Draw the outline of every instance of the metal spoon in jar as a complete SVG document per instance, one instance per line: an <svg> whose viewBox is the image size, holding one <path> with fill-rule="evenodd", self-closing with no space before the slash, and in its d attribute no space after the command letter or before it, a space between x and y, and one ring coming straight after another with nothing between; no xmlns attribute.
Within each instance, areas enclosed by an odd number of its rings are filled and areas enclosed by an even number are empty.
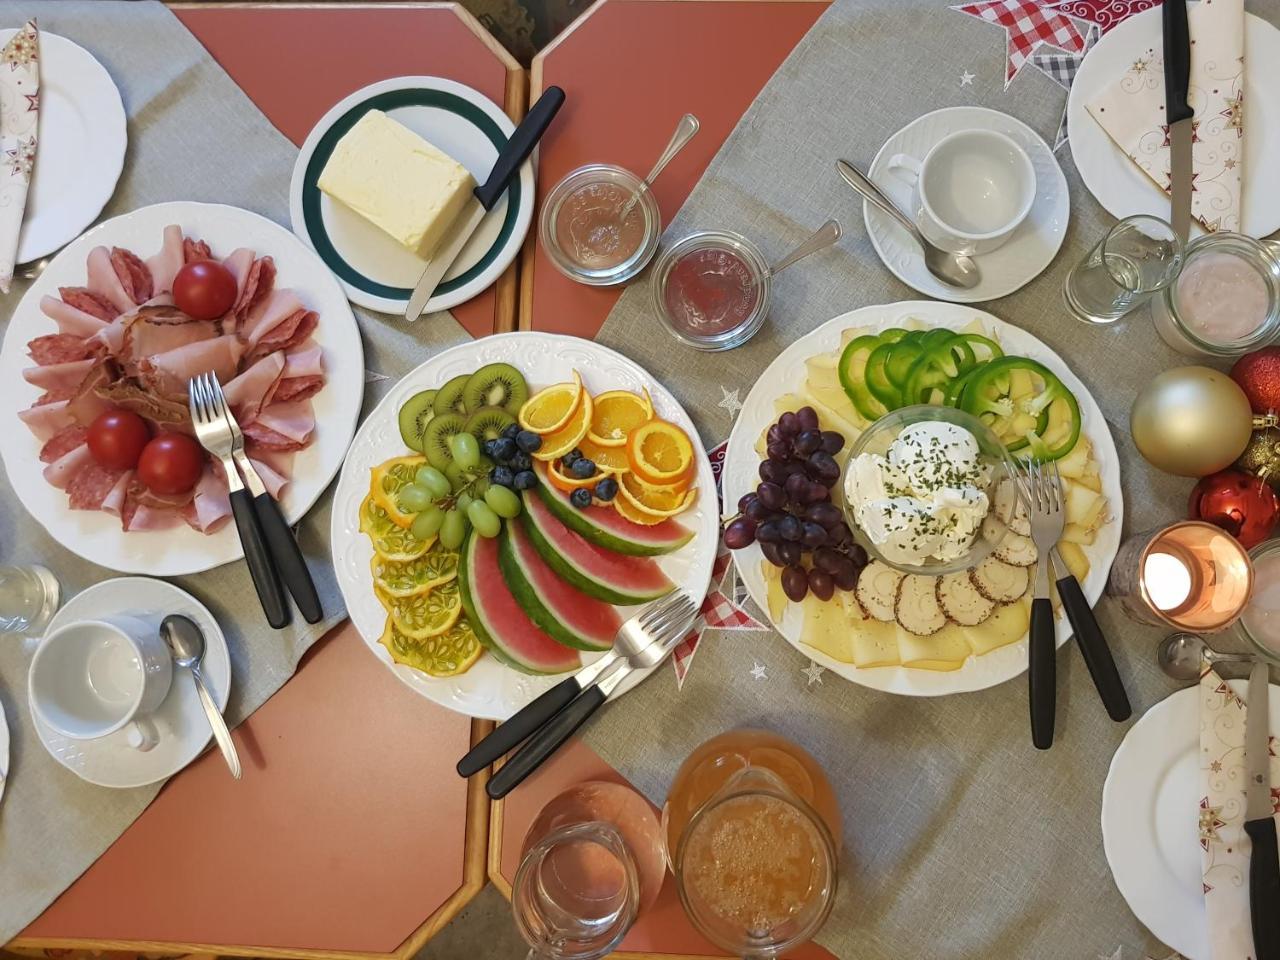
<svg viewBox="0 0 1280 960"><path fill-rule="evenodd" d="M692 114L685 114L679 121L667 146L645 178L640 187L635 191L621 210L618 218L619 222L624 222L644 191L648 189L668 164L696 134L700 128L699 120Z"/></svg>
<svg viewBox="0 0 1280 960"><path fill-rule="evenodd" d="M1195 680L1199 679L1202 657L1212 664L1227 662L1254 662L1257 658L1248 654L1229 654L1216 651L1206 645L1200 636L1188 633L1175 633L1162 639L1157 651L1157 660L1162 671L1172 678L1182 680Z"/></svg>
<svg viewBox="0 0 1280 960"><path fill-rule="evenodd" d="M891 217L909 233L923 251L925 266L936 279L951 286L967 289L975 287L981 280L981 272L975 262L968 256L946 252L935 246L924 237L916 226L873 181L847 161L838 158L836 165L838 173L855 191Z"/></svg>
<svg viewBox="0 0 1280 960"><path fill-rule="evenodd" d="M816 231L784 257L770 267L770 277L775 276L798 261L832 245L838 241L842 235L842 231L838 221L833 219L827 221Z"/></svg>
<svg viewBox="0 0 1280 960"><path fill-rule="evenodd" d="M204 636L198 625L186 616L175 614L164 617L159 631L177 666L190 669L200 698L216 740L233 777L237 780L241 778L241 765L237 753L222 715L205 682L200 668L206 645Z"/></svg>

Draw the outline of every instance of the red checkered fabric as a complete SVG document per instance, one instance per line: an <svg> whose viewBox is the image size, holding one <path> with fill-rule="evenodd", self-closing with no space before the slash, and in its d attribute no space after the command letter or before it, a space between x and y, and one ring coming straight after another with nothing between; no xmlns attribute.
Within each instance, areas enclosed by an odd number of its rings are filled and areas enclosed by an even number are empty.
<svg viewBox="0 0 1280 960"><path fill-rule="evenodd" d="M1005 28L1007 38L1006 88L1040 45L1047 44L1069 52L1082 52L1085 45L1084 37L1072 18L1035 0L982 0L951 7L951 9Z"/></svg>

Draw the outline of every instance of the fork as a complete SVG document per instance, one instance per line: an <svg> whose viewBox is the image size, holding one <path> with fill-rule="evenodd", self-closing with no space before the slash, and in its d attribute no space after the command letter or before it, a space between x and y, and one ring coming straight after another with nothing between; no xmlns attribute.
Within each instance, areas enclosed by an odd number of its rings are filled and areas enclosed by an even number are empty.
<svg viewBox="0 0 1280 960"><path fill-rule="evenodd" d="M205 374L190 379L188 386L189 407L197 438L202 447L221 462L228 484L230 503L251 576L261 604L269 624L278 630L289 623L290 614L276 569L273 565L254 511L253 501L242 480L233 460L233 433L228 421L216 405Z"/></svg>
<svg viewBox="0 0 1280 960"><path fill-rule="evenodd" d="M698 611L698 605L687 595L679 591L656 602L623 624L615 640L614 649L599 660L544 694L495 730L491 737L505 730L509 731L500 742L508 750L526 736L527 741L485 786L490 799L500 799L521 783L547 759L609 699L621 683L635 670L647 670L661 664L688 632ZM568 690L568 702L548 714L547 705L561 701ZM460 771L468 758L459 764Z"/></svg>
<svg viewBox="0 0 1280 960"><path fill-rule="evenodd" d="M1054 617L1050 596L1051 554L1063 532L1065 521L1059 487L1047 485L1039 461L1024 461L1021 476L1016 475L1019 489L1027 503L1030 518L1032 539L1037 549L1037 566L1030 622L1029 676L1030 723L1034 747L1042 750L1051 748L1054 736L1056 697L1056 650Z"/></svg>
<svg viewBox="0 0 1280 960"><path fill-rule="evenodd" d="M232 436L232 455L253 498L254 511L267 544L267 548L281 577L306 621L313 624L319 622L324 616L315 586L300 549L278 503L267 491L256 469L245 453L243 433L225 398L221 385L214 374L208 373L203 376L217 408L229 426Z"/></svg>

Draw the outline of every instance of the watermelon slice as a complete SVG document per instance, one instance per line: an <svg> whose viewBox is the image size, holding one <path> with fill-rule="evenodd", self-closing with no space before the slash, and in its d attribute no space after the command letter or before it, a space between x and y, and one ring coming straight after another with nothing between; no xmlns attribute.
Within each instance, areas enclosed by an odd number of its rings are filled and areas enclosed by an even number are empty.
<svg viewBox="0 0 1280 960"><path fill-rule="evenodd" d="M651 526L638 524L623 517L610 507L594 505L583 509L577 508L570 502L569 494L554 488L547 479L545 466L537 464L535 469L540 481L536 490L553 514L569 528L594 544L615 552L633 556L653 556L672 553L691 540L695 533L674 520L668 519ZM524 495L527 503L533 496L527 491Z"/></svg>
<svg viewBox="0 0 1280 960"><path fill-rule="evenodd" d="M583 594L557 575L535 549L522 523L512 519L504 525L499 547L499 564L504 578L519 604L536 626L560 643L578 649L597 651L610 649L623 620L614 606Z"/></svg>
<svg viewBox="0 0 1280 960"><path fill-rule="evenodd" d="M504 582L499 563L497 540L472 534L464 544L458 577L462 602L469 622L481 644L502 662L525 673L542 674L562 673L580 667L581 659L577 652L558 643L537 627L528 617Z"/></svg>
<svg viewBox="0 0 1280 960"><path fill-rule="evenodd" d="M674 584L652 559L613 552L587 540L560 521L546 500L532 490L524 493L524 509L519 521L537 553L560 578L579 591L605 603L625 605L641 604L665 595L674 589Z"/></svg>

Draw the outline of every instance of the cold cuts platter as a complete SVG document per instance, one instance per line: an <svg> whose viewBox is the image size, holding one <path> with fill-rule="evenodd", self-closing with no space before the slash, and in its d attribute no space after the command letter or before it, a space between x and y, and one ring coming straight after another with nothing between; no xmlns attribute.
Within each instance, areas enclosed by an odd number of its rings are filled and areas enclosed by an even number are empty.
<svg viewBox="0 0 1280 960"><path fill-rule="evenodd" d="M59 543L86 559L117 571L174 576L206 570L243 556L234 525L228 524L222 470L193 445L185 398L187 378L210 369L216 371L245 432L248 454L276 493L290 522L300 520L336 473L353 434L363 394L363 357L358 328L340 287L316 257L286 230L252 212L221 205L177 202L150 206L103 223L64 249L29 289L13 315L0 352L0 416L10 424L3 455L9 480L23 505ZM202 318L200 275L187 268L204 261L223 279L228 308L210 297L217 316Z"/></svg>

